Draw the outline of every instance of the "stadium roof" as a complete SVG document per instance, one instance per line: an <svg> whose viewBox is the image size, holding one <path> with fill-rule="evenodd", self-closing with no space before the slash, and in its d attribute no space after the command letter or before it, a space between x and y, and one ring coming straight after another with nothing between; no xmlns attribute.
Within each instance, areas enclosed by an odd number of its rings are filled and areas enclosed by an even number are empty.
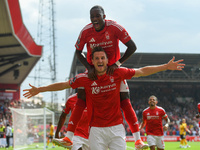
<svg viewBox="0 0 200 150"><path fill-rule="evenodd" d="M200 54L196 54L166 53L134 53L122 66L130 68L136 68L143 67L149 65L157 65L167 63L174 56L175 56L175 60L184 59L184 63L186 64L185 68L181 71L166 71L145 77L135 78L130 79L132 80L128 80L128 82L179 82L199 82L200 80ZM85 71L85 67L77 60L77 56L76 58L75 55L73 60L70 74L70 78L79 73L81 73ZM122 56L125 53L121 53Z"/></svg>
<svg viewBox="0 0 200 150"><path fill-rule="evenodd" d="M23 81L28 75L34 66L40 58L42 53L42 46L36 44L27 29L23 23L22 19L21 12L18 0L0 0L0 84L15 84L20 85Z"/></svg>

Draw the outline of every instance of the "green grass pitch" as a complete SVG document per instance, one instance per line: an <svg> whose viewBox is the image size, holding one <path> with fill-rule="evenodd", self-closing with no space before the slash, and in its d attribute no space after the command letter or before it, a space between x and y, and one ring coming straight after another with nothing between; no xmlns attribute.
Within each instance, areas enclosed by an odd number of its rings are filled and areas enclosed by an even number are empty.
<svg viewBox="0 0 200 150"><path fill-rule="evenodd" d="M184 149L193 150L200 150L200 142L188 142L188 144L192 147L188 148L180 148L180 142L165 142L165 150L180 150ZM43 145L44 144L40 143L38 148L35 147L36 144L35 144L30 145L26 148L22 150L43 150ZM50 143L48 148L46 149L49 150L67 150L67 149L60 147L56 146L55 148L52 148L52 143ZM127 142L127 150L135 150L134 146L134 142ZM7 149L5 150L12 150L14 149L10 147L11 148ZM4 148L0 148L0 149L4 149L4 150L6 149Z"/></svg>

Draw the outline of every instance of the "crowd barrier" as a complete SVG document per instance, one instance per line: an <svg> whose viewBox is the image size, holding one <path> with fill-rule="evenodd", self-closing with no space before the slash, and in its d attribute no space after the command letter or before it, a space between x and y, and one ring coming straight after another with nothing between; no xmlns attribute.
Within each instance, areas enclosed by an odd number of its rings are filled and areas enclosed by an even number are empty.
<svg viewBox="0 0 200 150"><path fill-rule="evenodd" d="M180 141L180 136L164 136L164 141L169 142L173 142ZM200 136L186 136L187 141L199 142L200 140ZM134 137L132 136L126 136L126 141L129 142L133 142L134 141ZM147 141L147 137L145 136L141 136L142 141L146 141L145 142Z"/></svg>

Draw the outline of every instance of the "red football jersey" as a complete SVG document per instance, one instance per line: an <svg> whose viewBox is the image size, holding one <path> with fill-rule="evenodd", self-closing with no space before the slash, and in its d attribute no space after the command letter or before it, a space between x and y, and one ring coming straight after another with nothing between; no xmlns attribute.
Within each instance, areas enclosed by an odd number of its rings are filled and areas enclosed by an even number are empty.
<svg viewBox="0 0 200 150"><path fill-rule="evenodd" d="M123 119L122 114L120 108L120 85L121 81L125 79L129 79L135 74L135 70L134 69L122 68L117 68L112 76L110 76L105 73L105 74L101 76L97 76L98 78L97 80L93 81L88 78L87 74L82 73L71 79L70 80L70 84L72 88L84 87L85 88L86 96L86 102L88 113L89 124L90 126L101 127L107 127L116 125L121 124L123 123Z"/></svg>
<svg viewBox="0 0 200 150"><path fill-rule="evenodd" d="M198 111L200 114L200 103L198 103Z"/></svg>
<svg viewBox="0 0 200 150"><path fill-rule="evenodd" d="M149 135L162 136L163 134L163 129L162 120L163 118L167 118L167 115L165 111L162 107L156 106L156 108L154 109L150 109L150 107L146 108L143 112L143 120L146 121L146 131L147 135Z"/></svg>
<svg viewBox="0 0 200 150"><path fill-rule="evenodd" d="M86 44L87 50L87 59L88 63L92 65L91 56L92 49L97 46L101 46L106 52L108 57L109 62L108 65L109 66L113 64L120 59L120 53L119 44L119 40L124 44L128 42L131 38L125 28L118 24L114 21L110 20L105 20L105 25L104 29L98 32L94 28L92 23L89 24L84 27L81 32L75 45L76 49L82 51L84 47L85 43Z"/></svg>
<svg viewBox="0 0 200 150"><path fill-rule="evenodd" d="M87 110L86 108L83 112L82 116L79 122L75 131L74 135L82 137L88 139L89 135L89 126L88 119ZM76 104L77 100L77 94L74 94L69 97L68 98L66 102L65 107L63 110L63 112L67 114L71 111L72 112Z"/></svg>

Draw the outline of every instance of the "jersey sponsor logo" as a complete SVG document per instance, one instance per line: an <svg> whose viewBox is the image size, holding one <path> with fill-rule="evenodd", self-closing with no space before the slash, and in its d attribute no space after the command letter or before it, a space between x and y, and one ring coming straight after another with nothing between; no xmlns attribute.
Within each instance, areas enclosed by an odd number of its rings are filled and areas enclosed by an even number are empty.
<svg viewBox="0 0 200 150"><path fill-rule="evenodd" d="M106 42L96 43L90 44L90 48L93 49L95 47L101 46L102 48L106 48L114 46L111 44L114 42L110 41L108 41Z"/></svg>
<svg viewBox="0 0 200 150"><path fill-rule="evenodd" d="M97 83L95 81L90 85L93 86L97 86Z"/></svg>
<svg viewBox="0 0 200 150"><path fill-rule="evenodd" d="M123 33L125 34L124 40L125 39L129 38L129 36L127 32Z"/></svg>
<svg viewBox="0 0 200 150"><path fill-rule="evenodd" d="M111 91L116 90L116 83L113 83L113 84L102 86L97 87L93 87L91 88L92 92L92 94L99 94L101 92L102 93Z"/></svg>
<svg viewBox="0 0 200 150"><path fill-rule="evenodd" d="M159 119L159 116L147 116L147 120L155 119Z"/></svg>
<svg viewBox="0 0 200 150"><path fill-rule="evenodd" d="M99 94L100 92L100 88L98 87L92 87L92 94Z"/></svg>
<svg viewBox="0 0 200 150"><path fill-rule="evenodd" d="M90 38L92 39L88 42L95 42L94 38Z"/></svg>

